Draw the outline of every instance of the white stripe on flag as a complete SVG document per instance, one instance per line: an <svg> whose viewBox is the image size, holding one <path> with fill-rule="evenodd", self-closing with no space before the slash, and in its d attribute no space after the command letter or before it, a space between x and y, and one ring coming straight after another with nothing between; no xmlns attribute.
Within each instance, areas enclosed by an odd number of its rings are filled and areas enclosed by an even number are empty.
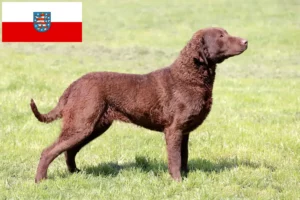
<svg viewBox="0 0 300 200"><path fill-rule="evenodd" d="M51 12L51 22L82 22L82 2L2 2L2 22L33 22L33 12Z"/></svg>

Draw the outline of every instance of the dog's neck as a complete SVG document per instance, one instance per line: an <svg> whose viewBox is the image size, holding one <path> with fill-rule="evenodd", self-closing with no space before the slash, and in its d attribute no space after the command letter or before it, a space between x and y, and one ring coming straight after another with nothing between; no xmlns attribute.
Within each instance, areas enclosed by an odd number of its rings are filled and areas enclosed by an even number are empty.
<svg viewBox="0 0 300 200"><path fill-rule="evenodd" d="M180 53L178 57L171 66L171 70L173 77L177 79L185 82L188 84L197 85L201 87L208 87L212 89L215 77L216 64L209 63L208 65L200 61L195 59L191 54L191 51L187 45Z"/></svg>

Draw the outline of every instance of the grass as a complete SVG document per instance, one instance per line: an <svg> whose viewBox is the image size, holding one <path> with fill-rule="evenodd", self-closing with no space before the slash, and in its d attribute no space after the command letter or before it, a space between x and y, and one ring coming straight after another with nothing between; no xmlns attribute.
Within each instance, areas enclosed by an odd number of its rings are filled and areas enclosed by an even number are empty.
<svg viewBox="0 0 300 200"><path fill-rule="evenodd" d="M0 114L0 199L265 199L296 199L300 197L300 21L299 13L300 5L298 0L263 0L243 1L233 0L193 1L165 0L141 1L133 0L113 1L103 0L99 1L85 0L83 4L84 43L70 44L42 43L38 44L16 43L0 43L0 50ZM77 157L78 166L82 169L81 173L70 175L67 171L63 156L58 157L49 168L49 179L38 185L34 184L35 172L42 149L51 144L60 132L60 121L45 125L36 121L30 110L29 105L30 98L34 98L43 113L52 109L65 88L78 77L90 71L113 71L133 73L145 73L170 64L176 57L187 41L196 30L208 26L222 26L232 34L247 38L249 42L249 48L246 52L219 65L214 90L214 104L211 112L204 124L191 134L189 163L191 171L186 179L181 183L173 182L168 175L164 140L162 134L143 129L130 124L116 123L102 136L83 149Z"/></svg>

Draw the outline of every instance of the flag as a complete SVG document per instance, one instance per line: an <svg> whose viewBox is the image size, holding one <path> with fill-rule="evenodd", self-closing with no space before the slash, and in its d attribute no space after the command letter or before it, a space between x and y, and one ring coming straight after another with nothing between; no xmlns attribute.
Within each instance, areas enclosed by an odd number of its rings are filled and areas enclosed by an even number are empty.
<svg viewBox="0 0 300 200"><path fill-rule="evenodd" d="M2 2L2 42L82 42L82 2Z"/></svg>

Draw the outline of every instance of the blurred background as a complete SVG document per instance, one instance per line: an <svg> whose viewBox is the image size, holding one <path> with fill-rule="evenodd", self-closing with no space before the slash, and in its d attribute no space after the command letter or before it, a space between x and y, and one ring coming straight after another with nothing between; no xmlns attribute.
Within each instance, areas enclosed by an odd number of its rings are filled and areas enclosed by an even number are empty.
<svg viewBox="0 0 300 200"><path fill-rule="evenodd" d="M2 146L0 150L0 197L4 199L47 199L51 198L118 199L204 199L240 198L253 199L295 199L299 197L300 169L300 11L300 0L216 0L212 1L148 0L97 1L85 0L83 4L83 43L0 43L0 139ZM170 65L193 34L199 29L212 26L223 27L230 34L248 39L249 45L247 51L218 65L214 89L214 104L211 112L204 124L192 133L190 139L190 164L191 172L181 185L170 181L167 170L165 146L162 134L156 133L127 124L116 123L102 136L83 149L78 155L77 162L83 172L73 175L67 173L63 155L54 161L49 170L49 180L37 187L33 182L35 173L40 154L58 136L60 129L60 121L50 124L42 124L34 118L29 106L30 99L34 98L41 112L47 112L55 106L59 97L68 85L84 74L93 71L111 71L127 73L146 73Z"/></svg>

